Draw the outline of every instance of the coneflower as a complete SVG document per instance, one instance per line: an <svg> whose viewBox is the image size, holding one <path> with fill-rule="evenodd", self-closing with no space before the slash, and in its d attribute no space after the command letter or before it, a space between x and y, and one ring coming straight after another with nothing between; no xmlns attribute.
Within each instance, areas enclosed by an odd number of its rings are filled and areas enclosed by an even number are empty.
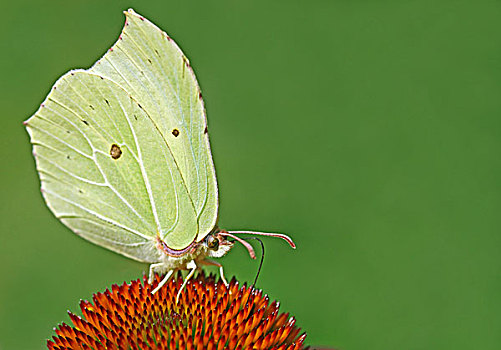
<svg viewBox="0 0 501 350"><path fill-rule="evenodd" d="M304 343L306 336L296 325L295 319L288 314L279 312L279 301L270 302L269 297L261 291L251 286L241 285L233 278L227 287L212 276L199 273L197 277L189 281L176 304L176 295L183 282L181 274L172 279L155 294L151 293L161 279L157 277L150 285L145 278L120 285L113 285L111 289L93 295L93 301L80 301L82 317L69 312L73 325L62 324L55 330L56 336L46 342L50 350L63 349L211 349L305 349Z"/></svg>

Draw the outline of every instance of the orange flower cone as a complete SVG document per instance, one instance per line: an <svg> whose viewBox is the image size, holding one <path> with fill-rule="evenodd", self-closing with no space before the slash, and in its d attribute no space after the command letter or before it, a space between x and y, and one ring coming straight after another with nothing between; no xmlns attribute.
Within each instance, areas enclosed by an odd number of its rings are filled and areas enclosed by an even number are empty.
<svg viewBox="0 0 501 350"><path fill-rule="evenodd" d="M73 326L62 323L55 331L57 335L47 342L48 348L52 350L67 349L213 349L305 349L304 343L306 336L295 324L295 319L288 314L279 312L279 302L271 301L262 291L245 285L241 286L234 278L227 287L212 276L201 274L189 281L176 304L176 295L183 282L181 274L173 278L155 294L150 293L161 280L158 276L152 284L148 284L146 278L140 279L120 285L113 285L111 290L94 294L93 302L81 301L80 306L83 317L69 313Z"/></svg>

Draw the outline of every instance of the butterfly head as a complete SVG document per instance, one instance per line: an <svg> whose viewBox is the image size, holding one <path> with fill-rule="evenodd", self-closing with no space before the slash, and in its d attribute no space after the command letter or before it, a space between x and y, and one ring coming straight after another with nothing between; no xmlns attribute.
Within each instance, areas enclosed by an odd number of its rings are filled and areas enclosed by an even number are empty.
<svg viewBox="0 0 501 350"><path fill-rule="evenodd" d="M218 233L209 233L201 243L206 249L208 257L213 257L217 258L223 256L233 247L234 243L230 241L224 236Z"/></svg>

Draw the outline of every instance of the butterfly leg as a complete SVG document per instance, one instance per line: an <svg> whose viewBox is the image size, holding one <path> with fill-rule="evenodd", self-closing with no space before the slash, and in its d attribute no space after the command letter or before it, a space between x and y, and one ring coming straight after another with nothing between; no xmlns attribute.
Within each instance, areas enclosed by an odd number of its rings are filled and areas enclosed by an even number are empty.
<svg viewBox="0 0 501 350"><path fill-rule="evenodd" d="M151 264L149 268L149 272L148 283L150 283L151 284L153 282L156 270L160 267L164 266L164 263L154 263L156 264Z"/></svg>
<svg viewBox="0 0 501 350"><path fill-rule="evenodd" d="M186 266L187 269L190 269L190 271L184 281L180 289L177 294L176 299L176 305L178 301L181 293L184 288L189 280L190 280L194 273L197 269L197 266L194 260L191 260Z"/></svg>
<svg viewBox="0 0 501 350"><path fill-rule="evenodd" d="M205 259L201 261L198 262L204 265L213 266L219 267L220 275L221 279L227 288L229 285L225 278L224 274L223 265L218 262L209 259Z"/></svg>
<svg viewBox="0 0 501 350"><path fill-rule="evenodd" d="M155 294L170 278L172 275L174 271L173 269L168 271L162 280L157 286L151 293L151 294Z"/></svg>

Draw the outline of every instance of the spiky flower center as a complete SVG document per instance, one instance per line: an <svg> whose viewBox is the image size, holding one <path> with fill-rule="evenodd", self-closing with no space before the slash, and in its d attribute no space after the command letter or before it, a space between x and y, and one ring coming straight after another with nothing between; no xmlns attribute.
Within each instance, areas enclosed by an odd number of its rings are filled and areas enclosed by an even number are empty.
<svg viewBox="0 0 501 350"><path fill-rule="evenodd" d="M279 312L279 303L275 301L270 303L268 296L261 291L244 285L241 288L234 278L227 287L212 276L207 277L201 273L187 284L176 304L177 293L182 284L182 275L173 278L155 294L150 294L160 280L159 276L151 285L145 279L119 285L113 285L111 290L94 294L93 302L81 301L80 306L83 317L69 313L73 326L62 323L56 330L57 335L47 342L49 349L231 349L302 349L306 334L300 335L300 330L295 324L295 319L288 314Z"/></svg>

